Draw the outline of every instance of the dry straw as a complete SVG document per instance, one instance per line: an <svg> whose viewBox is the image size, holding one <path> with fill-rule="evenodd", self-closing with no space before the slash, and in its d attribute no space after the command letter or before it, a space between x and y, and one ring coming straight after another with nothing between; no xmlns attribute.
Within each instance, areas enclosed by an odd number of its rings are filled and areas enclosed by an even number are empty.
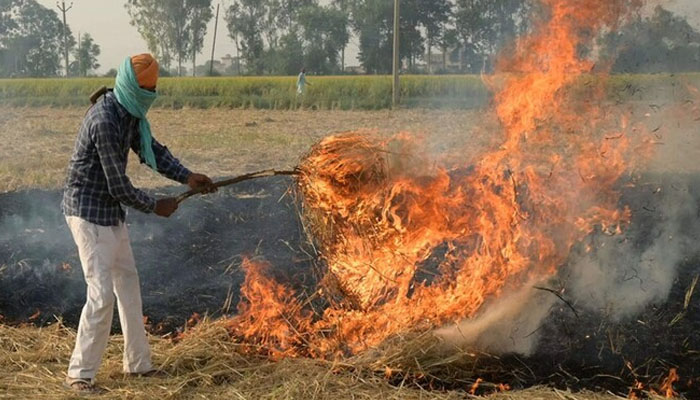
<svg viewBox="0 0 700 400"><path fill-rule="evenodd" d="M205 321L188 331L177 341L151 337L154 361L171 375L167 378L125 378L121 370L122 336L112 336L97 381L109 392L94 398L107 399L398 399L470 399L467 386L463 390L439 391L420 386L407 380L403 381L388 380L384 375L373 372L374 367L384 362L396 362L406 358L410 354L400 340L382 349L381 357L373 357L371 353L343 362L330 362L306 359L290 359L274 362L248 355L242 356L238 345L230 340L225 321ZM45 328L0 326L0 399L70 399L78 397L61 386L76 333L59 322ZM527 399L556 400L611 400L620 398L609 394L575 393L541 387L495 394L487 398L493 400ZM426 340L426 335L412 338L414 345Z"/></svg>

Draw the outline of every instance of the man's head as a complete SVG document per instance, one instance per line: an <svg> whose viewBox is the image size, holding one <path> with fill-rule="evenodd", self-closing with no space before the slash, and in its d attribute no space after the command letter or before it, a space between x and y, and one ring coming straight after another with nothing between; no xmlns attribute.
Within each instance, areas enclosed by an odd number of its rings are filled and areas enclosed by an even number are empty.
<svg viewBox="0 0 700 400"><path fill-rule="evenodd" d="M305 73L306 71L305 67L304 69L303 67L301 70L302 73Z"/></svg>
<svg viewBox="0 0 700 400"><path fill-rule="evenodd" d="M146 53L142 54L131 56L131 63L137 80L140 87L147 90L155 91L159 73L159 67L158 63L151 54Z"/></svg>

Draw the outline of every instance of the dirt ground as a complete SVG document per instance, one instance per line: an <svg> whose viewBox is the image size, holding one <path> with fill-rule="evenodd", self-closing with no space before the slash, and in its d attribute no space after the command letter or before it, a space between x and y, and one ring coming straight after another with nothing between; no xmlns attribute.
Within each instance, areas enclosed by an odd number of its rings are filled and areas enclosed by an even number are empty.
<svg viewBox="0 0 700 400"><path fill-rule="evenodd" d="M430 150L439 151L451 148L455 142L473 141L475 151L494 137L475 137L475 122L479 117L478 111L428 111L420 110L382 111L284 111L215 109L203 110L176 110L154 109L149 115L155 137L188 167L217 177L232 176L261 169L293 167L304 153L321 138L332 133L363 129L389 134L405 131L424 133L439 139L431 143ZM57 188L61 186L79 127L85 110L74 108L59 109L49 108L0 108L0 142L4 144L0 149L0 192L29 188ZM135 185L141 187L156 187L171 184L167 180L144 169L131 157L128 173Z"/></svg>
<svg viewBox="0 0 700 400"><path fill-rule="evenodd" d="M203 172L215 177L227 177L262 169L293 167L315 142L326 135L353 130L371 130L385 135L406 132L425 136L425 151L455 159L466 164L482 149L499 141L501 132L493 117L478 110L318 111L280 111L224 109L184 109L180 110L154 109L149 115L155 137L164 144L190 169ZM75 108L16 108L0 107L0 185L0 193L27 188L60 188L65 177L65 172L85 109ZM679 100L662 107L653 104L640 103L627 106L632 119L653 134L656 154L650 168L658 172L700 172L700 120L700 102ZM132 156L128 173L136 186L150 188L173 184L143 167Z"/></svg>

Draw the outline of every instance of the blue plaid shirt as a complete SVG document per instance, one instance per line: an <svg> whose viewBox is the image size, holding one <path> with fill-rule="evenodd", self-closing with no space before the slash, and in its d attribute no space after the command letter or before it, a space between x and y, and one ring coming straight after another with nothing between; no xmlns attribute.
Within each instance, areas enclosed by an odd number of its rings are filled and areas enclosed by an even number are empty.
<svg viewBox="0 0 700 400"><path fill-rule="evenodd" d="M71 158L61 206L63 213L67 216L76 216L93 223L104 226L114 226L125 220L125 213L122 204L146 213L154 212L156 200L144 192L134 187L126 174L129 148L138 153L142 164L144 160L140 153L140 137L137 118L130 115L126 109L118 103L114 93L110 91L87 112L80 129L73 154ZM191 173L166 148L153 138L153 146L159 174L184 184Z"/></svg>

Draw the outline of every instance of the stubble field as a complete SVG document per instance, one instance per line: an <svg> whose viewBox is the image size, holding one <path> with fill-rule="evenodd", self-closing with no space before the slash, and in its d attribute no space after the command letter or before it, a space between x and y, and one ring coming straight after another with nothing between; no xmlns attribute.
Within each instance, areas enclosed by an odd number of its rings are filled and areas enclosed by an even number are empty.
<svg viewBox="0 0 700 400"><path fill-rule="evenodd" d="M387 136L400 132L413 132L424 139L422 147L428 154L439 155L445 165L470 165L481 150L498 143L501 134L493 117L478 110L320 111L280 111L224 109L155 109L149 114L155 137L169 148L190 169L216 177L227 177L263 169L293 167L312 145L329 134L353 130L371 130ZM171 378L139 380L127 379L120 374L121 336L112 337L98 380L111 392L99 398L298 398L338 398L441 399L471 398L468 386L454 391L434 391L410 383L390 382L381 374L358 365L306 360L287 360L275 363L255 358L243 358L236 354L236 344L227 342L225 331L215 322L204 322L178 343L155 336L151 336L155 361L171 374ZM0 115L0 193L19 192L35 188L60 190L80 122L85 112L83 108L30 108L2 107ZM0 326L0 398L74 398L61 387L75 332L57 323L45 328ZM650 164L649 171L667 174L700 172L700 137L694 103L678 101L672 108L662 109L639 103L628 106L633 115L657 135L657 155ZM545 388L530 389L492 395L492 399L531 399L602 400L621 398L609 393L572 392ZM135 186L152 190L175 184L154 174L131 158L128 173Z"/></svg>

